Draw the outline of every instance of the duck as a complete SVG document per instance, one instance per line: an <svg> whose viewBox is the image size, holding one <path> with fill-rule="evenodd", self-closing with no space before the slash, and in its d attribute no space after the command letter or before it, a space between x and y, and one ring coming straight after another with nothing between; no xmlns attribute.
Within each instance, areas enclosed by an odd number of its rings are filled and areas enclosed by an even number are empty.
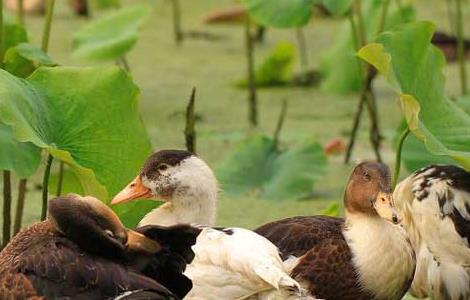
<svg viewBox="0 0 470 300"><path fill-rule="evenodd" d="M437 300L449 300L470 299L470 173L457 166L449 165L429 165L411 174L398 184L394 192L397 209L403 216L403 225L409 234L413 246L417 254L417 263L416 274L409 292L416 298L425 298L430 297Z"/></svg>
<svg viewBox="0 0 470 300"><path fill-rule="evenodd" d="M185 298L190 300L251 299L316 299L307 295L298 282L289 276L292 261L283 262L277 247L264 237L250 230L236 227L214 227L216 216L219 185L211 169L202 159L188 151L175 149L165 149L152 154L146 161L137 176L120 192L110 202L114 205L142 198L164 200L164 204L149 212L140 222L137 230L143 226L168 226L183 223L197 225L202 230L193 247L195 258L188 266L184 274L192 280L193 288Z"/></svg>
<svg viewBox="0 0 470 300"><path fill-rule="evenodd" d="M18 233L15 237L0 253L0 299L113 299L117 297L124 299L141 299L131 295L145 292L150 299L180 299L184 296L176 289L171 290L148 276L154 275L148 270L163 265L170 273L175 272L194 257L191 248L200 230L184 225L166 229L162 227L145 228L139 232L126 229L117 216L109 207L99 200L90 196L83 197L71 194L50 200L48 210L49 218L45 221L36 223ZM168 234L188 237L188 240L174 244L164 238ZM150 231L155 237L149 238L145 234ZM175 276L173 280L177 281L181 279ZM185 291L189 288L185 286L181 289ZM183 279L182 285L188 285Z"/></svg>
<svg viewBox="0 0 470 300"><path fill-rule="evenodd" d="M266 237L278 247L284 258L290 256L300 258L290 274L311 293L323 299L348 300L372 299L381 300L397 300L402 298L409 288L415 272L416 260L413 248L406 232L399 224L402 219L395 209L392 195L389 170L386 165L376 162L362 162L353 169L347 184L344 195L345 218L322 216L299 216L272 222L258 228L254 231Z"/></svg>

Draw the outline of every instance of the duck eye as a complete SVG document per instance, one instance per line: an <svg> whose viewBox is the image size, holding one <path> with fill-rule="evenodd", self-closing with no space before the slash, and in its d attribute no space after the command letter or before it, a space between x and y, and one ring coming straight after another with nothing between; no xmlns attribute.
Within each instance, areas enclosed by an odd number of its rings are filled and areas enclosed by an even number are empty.
<svg viewBox="0 0 470 300"><path fill-rule="evenodd" d="M366 174L365 172L363 176L366 181L370 181L371 179L370 173L369 175L366 171Z"/></svg>
<svg viewBox="0 0 470 300"><path fill-rule="evenodd" d="M168 169L168 165L166 164L162 164L158 165L157 169L160 171L164 171Z"/></svg>
<svg viewBox="0 0 470 300"><path fill-rule="evenodd" d="M113 238L114 238L114 234L111 230L107 229L103 231L109 236Z"/></svg>

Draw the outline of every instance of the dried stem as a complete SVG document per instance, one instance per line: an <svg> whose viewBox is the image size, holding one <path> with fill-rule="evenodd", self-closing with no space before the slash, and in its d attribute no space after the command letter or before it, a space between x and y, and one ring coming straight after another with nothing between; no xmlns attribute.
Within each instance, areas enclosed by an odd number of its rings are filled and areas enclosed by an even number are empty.
<svg viewBox="0 0 470 300"><path fill-rule="evenodd" d="M298 43L300 60L301 65L303 72L307 72L309 63L308 58L308 53L305 36L303 31L301 27L296 29L296 34Z"/></svg>
<svg viewBox="0 0 470 300"><path fill-rule="evenodd" d="M3 233L2 238L3 236L2 244L4 248L10 240L11 234L11 204L12 200L11 187L11 172L7 170L4 170L3 173L3 228Z"/></svg>
<svg viewBox="0 0 470 300"><path fill-rule="evenodd" d="M20 230L22 226L22 221L24 209L24 205L27 187L27 179L25 178L21 178L18 187L18 194L16 210L15 216L14 227L14 235L16 235Z"/></svg>
<svg viewBox="0 0 470 300"><path fill-rule="evenodd" d="M176 44L180 44L183 40L183 35L181 23L181 9L180 5L179 0L171 0L173 11L173 23L174 37Z"/></svg>
<svg viewBox="0 0 470 300"><path fill-rule="evenodd" d="M42 202L41 221L45 220L47 216L48 198L48 189L50 174L50 172L53 160L53 157L50 153L48 156L46 165L43 178Z"/></svg>
<svg viewBox="0 0 470 300"><path fill-rule="evenodd" d="M249 106L249 114L248 118L249 122L252 127L257 127L258 123L258 119L257 98L255 78L254 63L254 55L253 38L251 34L251 22L248 16L245 20L245 44L246 48L247 68L248 82L249 94L248 98Z"/></svg>
<svg viewBox="0 0 470 300"><path fill-rule="evenodd" d="M195 120L196 120L195 115L195 103L196 91L196 87L193 87L189 101L189 102L186 109L186 121L185 132L184 130L185 137L186 147L188 151L195 154L196 152L196 141Z"/></svg>
<svg viewBox="0 0 470 300"><path fill-rule="evenodd" d="M279 138L285 119L287 111L287 101L284 99L282 103L281 109L277 122L275 131L273 137L273 141L277 148L279 142Z"/></svg>
<svg viewBox="0 0 470 300"><path fill-rule="evenodd" d="M370 134L370 139L377 161L383 161L380 152L380 146L382 138L380 133L378 112L375 94L373 90L372 83L376 76L376 72L370 65L365 65L358 61L359 66L359 70L361 70L363 81L359 102L353 121L352 131L351 132L345 157L345 164L349 163L355 143L356 138L365 104L367 104L369 115L371 121ZM353 40L355 48L358 49L365 45L366 41L364 25L360 4L360 0L354 0L353 5L353 13L357 16L358 22L357 26L352 13L349 17L350 22L353 35ZM383 3L381 18L378 27L377 34L383 31L384 28L390 1L388 0Z"/></svg>

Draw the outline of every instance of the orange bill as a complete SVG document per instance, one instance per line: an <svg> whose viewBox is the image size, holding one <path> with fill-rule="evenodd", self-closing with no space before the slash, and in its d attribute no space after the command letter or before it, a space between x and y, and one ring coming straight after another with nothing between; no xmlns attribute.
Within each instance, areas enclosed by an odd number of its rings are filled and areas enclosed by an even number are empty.
<svg viewBox="0 0 470 300"><path fill-rule="evenodd" d="M128 239L126 245L127 250L133 252L145 253L152 254L156 253L162 249L161 245L155 241L148 238L142 234L139 233L132 230L128 230L127 233Z"/></svg>
<svg viewBox="0 0 470 300"><path fill-rule="evenodd" d="M151 193L150 189L144 186L139 175L134 180L115 196L111 202L112 205L123 203L137 199L142 198L151 198Z"/></svg>

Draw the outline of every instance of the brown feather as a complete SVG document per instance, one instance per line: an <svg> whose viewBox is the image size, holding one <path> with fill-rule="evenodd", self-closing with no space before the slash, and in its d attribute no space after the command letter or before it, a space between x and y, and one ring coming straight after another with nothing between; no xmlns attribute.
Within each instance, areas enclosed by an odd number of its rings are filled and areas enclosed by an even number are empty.
<svg viewBox="0 0 470 300"><path fill-rule="evenodd" d="M342 233L344 219L322 216L314 216L310 217L296 217L269 223L255 230L259 234L265 236L278 247L284 259L290 256L302 257L292 272L292 276L300 282L305 284L311 294L321 299L352 300L373 299L372 295L360 287L356 270L352 262L352 253Z"/></svg>
<svg viewBox="0 0 470 300"><path fill-rule="evenodd" d="M43 299L41 298L54 299L60 297L72 297L76 299L105 299L109 297L114 297L127 290L148 289L165 293L169 299L177 299L166 288L149 278L132 272L127 269L124 262L108 259L84 252L77 245L55 230L54 226L49 221L45 221L34 225L18 234L15 238L0 254L0 299Z"/></svg>

